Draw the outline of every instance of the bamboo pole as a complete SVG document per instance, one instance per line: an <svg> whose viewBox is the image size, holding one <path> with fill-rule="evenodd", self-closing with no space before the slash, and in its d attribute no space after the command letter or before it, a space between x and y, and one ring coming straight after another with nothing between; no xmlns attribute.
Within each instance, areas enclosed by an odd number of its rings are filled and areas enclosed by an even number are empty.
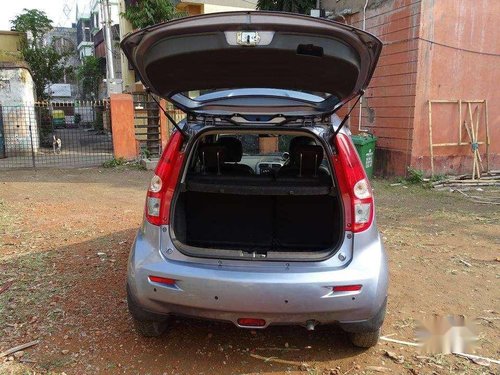
<svg viewBox="0 0 500 375"><path fill-rule="evenodd" d="M485 121L486 131L486 172L490 172L490 165L489 160L490 158L489 153L490 139L489 128L488 117L487 102L488 101L484 100Z"/></svg>
<svg viewBox="0 0 500 375"><path fill-rule="evenodd" d="M474 112L474 113L476 117L476 132L475 137L476 143L478 146L476 150L477 156L479 162L480 168L481 173L484 173L484 168L483 166L481 154L479 149L479 145L478 138L479 134L480 116L482 111L480 110L479 105L478 103Z"/></svg>
<svg viewBox="0 0 500 375"><path fill-rule="evenodd" d="M458 144L459 146L463 144L462 141L462 101L460 100L458 101L459 111L459 117L458 121L459 131L459 140Z"/></svg>
<svg viewBox="0 0 500 375"><path fill-rule="evenodd" d="M474 143L475 143L474 123L473 119L471 102L468 102L468 109L469 119L471 126L470 132L471 134L471 143L473 155L473 166L472 179L475 180L476 172L477 170L477 175L479 179L480 177L479 170L478 172L479 167L477 164L477 160L476 156Z"/></svg>
<svg viewBox="0 0 500 375"><path fill-rule="evenodd" d="M434 176L434 157L433 150L432 131L432 101L429 100L429 114L428 112L429 120L429 139L430 145L429 143L430 151L431 173L431 176Z"/></svg>

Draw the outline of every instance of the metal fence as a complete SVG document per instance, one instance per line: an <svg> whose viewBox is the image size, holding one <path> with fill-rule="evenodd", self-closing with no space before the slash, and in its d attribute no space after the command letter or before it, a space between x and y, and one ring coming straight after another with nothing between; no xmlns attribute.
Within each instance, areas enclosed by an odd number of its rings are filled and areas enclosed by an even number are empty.
<svg viewBox="0 0 500 375"><path fill-rule="evenodd" d="M74 102L54 102L20 106L0 106L0 168L39 167L82 167L99 165L113 157L109 101L76 101Z"/></svg>

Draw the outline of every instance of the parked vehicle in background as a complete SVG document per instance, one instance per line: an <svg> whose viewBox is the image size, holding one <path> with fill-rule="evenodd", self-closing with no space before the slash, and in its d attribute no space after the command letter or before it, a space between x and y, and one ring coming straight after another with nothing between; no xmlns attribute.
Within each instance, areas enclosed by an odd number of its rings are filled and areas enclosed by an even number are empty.
<svg viewBox="0 0 500 375"><path fill-rule="evenodd" d="M370 184L343 121L335 114L342 105L361 94L368 84L381 51L382 43L370 34L336 22L292 14L265 12L232 12L184 18L155 26L134 33L123 39L122 48L147 88L157 95L165 97L187 113L187 119L178 125L162 155L147 193L145 219L130 252L127 287L129 309L138 330L149 337L159 335L166 329L170 315L185 315L231 322L242 328L262 328L278 324L293 324L312 329L318 324L339 324L349 335L354 345L364 347L376 345L385 315L388 278L386 257L374 217L375 206Z"/></svg>

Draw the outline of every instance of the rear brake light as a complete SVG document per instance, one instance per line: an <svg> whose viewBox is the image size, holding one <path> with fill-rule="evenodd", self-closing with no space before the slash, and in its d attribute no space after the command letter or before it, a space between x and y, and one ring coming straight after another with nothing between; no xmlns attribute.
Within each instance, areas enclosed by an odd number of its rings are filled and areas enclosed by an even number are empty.
<svg viewBox="0 0 500 375"><path fill-rule="evenodd" d="M175 132L172 135L159 161L149 187L147 195L145 213L146 218L152 225L169 225L170 206L173 195L179 176L184 157L184 153L181 150L183 139L181 132Z"/></svg>
<svg viewBox="0 0 500 375"><path fill-rule="evenodd" d="M361 290L362 286L363 285L356 284L358 285L352 285L334 286L333 288L333 292L344 292L357 291Z"/></svg>
<svg viewBox="0 0 500 375"><path fill-rule="evenodd" d="M264 319L246 318L239 318L237 321L238 325L242 326L253 327L261 327L265 326L266 323Z"/></svg>
<svg viewBox="0 0 500 375"><path fill-rule="evenodd" d="M176 281L175 279L167 278L156 276L151 276L150 274L149 279L152 282L163 284L166 285L171 285L169 286L175 285Z"/></svg>
<svg viewBox="0 0 500 375"><path fill-rule="evenodd" d="M345 224L346 231L360 232L369 228L373 221L374 205L371 187L357 152L349 136L339 133L335 138L335 145L337 152L332 159L340 190L344 206Z"/></svg>

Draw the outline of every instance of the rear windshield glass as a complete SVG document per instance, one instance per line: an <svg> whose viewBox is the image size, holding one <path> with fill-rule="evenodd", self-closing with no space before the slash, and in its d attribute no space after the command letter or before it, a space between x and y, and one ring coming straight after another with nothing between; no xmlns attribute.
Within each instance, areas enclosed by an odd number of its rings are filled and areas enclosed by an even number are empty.
<svg viewBox="0 0 500 375"><path fill-rule="evenodd" d="M221 89L199 90L184 92L182 94L194 100L202 102L222 98L249 96L268 96L285 97L310 102L319 103L333 96L329 93L313 92L303 91L285 90L266 88L240 88L236 89L225 88Z"/></svg>
<svg viewBox="0 0 500 375"><path fill-rule="evenodd" d="M293 174L303 174L308 171L314 175L321 174L328 174L328 165L323 148L313 137L285 134L222 134L218 135L209 135L201 139L198 149L198 154L190 172L206 173L212 171L228 175L232 173L254 175L283 174L286 170L288 175Z"/></svg>

